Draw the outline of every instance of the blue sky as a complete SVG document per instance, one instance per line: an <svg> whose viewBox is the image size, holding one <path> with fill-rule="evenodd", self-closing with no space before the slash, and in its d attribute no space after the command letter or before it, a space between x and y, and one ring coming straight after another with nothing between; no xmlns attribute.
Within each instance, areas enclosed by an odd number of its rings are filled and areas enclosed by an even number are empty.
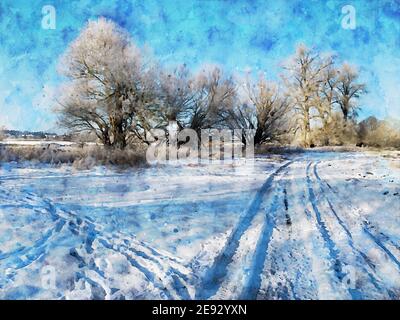
<svg viewBox="0 0 400 320"><path fill-rule="evenodd" d="M302 42L319 50L336 52L342 60L357 64L361 70L363 80L367 83L369 92L361 101L363 108L361 116L375 115L381 118L389 116L400 118L400 0L349 0L343 1L297 0L275 1L181 0L176 1L132 0L30 1L24 0L1 0L0 8L0 124L12 129L45 130L57 131L56 117L50 109L57 87L62 80L56 70L59 57L79 32L87 20L102 16L109 18L128 30L137 43L150 46L158 58L165 64L184 62L193 67L204 62L221 64L230 72L242 71L248 68L265 71L272 79L278 75L280 62L292 53L296 44ZM342 7L349 4L356 9L356 30L346 30L341 27ZM56 10L56 30L44 30L41 26L43 5L53 5Z"/></svg>

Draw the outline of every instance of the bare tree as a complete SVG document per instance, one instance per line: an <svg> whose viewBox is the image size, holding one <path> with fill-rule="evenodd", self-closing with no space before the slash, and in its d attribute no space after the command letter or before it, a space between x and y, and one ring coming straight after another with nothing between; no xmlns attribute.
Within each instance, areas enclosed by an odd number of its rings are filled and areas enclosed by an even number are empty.
<svg viewBox="0 0 400 320"><path fill-rule="evenodd" d="M303 144L309 147L310 143L311 123L312 117L319 117L318 108L319 91L322 80L322 76L326 69L333 64L331 58L324 59L317 53L303 45L297 47L296 52L289 60L284 67L286 71L284 78L291 100L298 116L298 124L296 131L299 129L303 132Z"/></svg>
<svg viewBox="0 0 400 320"><path fill-rule="evenodd" d="M277 84L266 80L264 76L260 75L258 81L254 83L248 74L244 87L244 95L242 103L234 108L231 123L233 128L254 130L254 142L256 145L269 141L278 140L281 135L287 132L288 128L287 123L287 115L290 105L287 97L282 95ZM242 137L242 141L245 145L249 139L246 135L246 131L244 131Z"/></svg>
<svg viewBox="0 0 400 320"><path fill-rule="evenodd" d="M194 77L192 85L194 92L190 106L183 112L184 126L192 129L198 132L202 129L215 128L222 128L226 126L233 107L236 101L236 87L235 83L231 77L225 77L221 69L214 66L203 66L200 71Z"/></svg>
<svg viewBox="0 0 400 320"><path fill-rule="evenodd" d="M376 131L379 125L379 121L376 117L372 116L371 116L366 119L365 119L358 124L358 129L357 131L358 137L361 142L361 143L365 143L367 137L371 132Z"/></svg>
<svg viewBox="0 0 400 320"><path fill-rule="evenodd" d="M336 86L337 96L337 101L343 114L344 119L346 122L350 119L354 119L357 115L358 107L356 103L357 99L364 93L366 92L365 84L357 83L359 76L358 72L356 68L346 63L344 63L340 69Z"/></svg>
<svg viewBox="0 0 400 320"><path fill-rule="evenodd" d="M372 116L362 121L358 125L358 141L360 145L365 145L377 147L389 147L400 148L400 120L392 119L379 120L375 117Z"/></svg>
<svg viewBox="0 0 400 320"><path fill-rule="evenodd" d="M324 145L330 145L330 138L333 134L332 130L334 130L334 125L337 121L337 117L333 115L334 110L337 103L337 98L336 87L338 80L338 70L334 67L333 57L329 57L326 59L331 59L331 62L321 74L321 79L320 84L318 89L319 91L315 99L316 104L316 108L318 111L321 122L322 127L319 133L323 135L322 139Z"/></svg>
<svg viewBox="0 0 400 320"><path fill-rule="evenodd" d="M220 67L205 65L194 76L184 64L172 70L164 70L154 63L150 54L145 53L134 44L126 32L110 21L101 18L87 24L78 37L69 47L61 62L61 73L70 80L61 87L59 102L60 123L65 127L77 132L84 131L94 132L104 145L123 149L134 139L148 143L148 133L155 128L165 129L171 121L177 121L179 131L188 127L199 133L201 129L236 128L255 130L254 142L257 144L278 139L282 134L288 133L292 118L296 118L295 132L301 131L303 144L308 147L312 141L311 132L313 120L320 121L325 139L324 144L330 144L329 140L336 123L339 123L337 115L332 116L335 107L340 108L343 114L344 122L355 117L357 110L356 100L365 90L365 85L358 83L358 72L347 64L336 70L332 56L324 57L303 45L298 46L295 53L286 64L284 79L286 87L284 94L279 85L268 81L261 76L255 83L248 78L242 89L237 85L232 76L225 75ZM245 93L246 98L241 100L240 89ZM242 141L246 144L248 137L242 136Z"/></svg>
<svg viewBox="0 0 400 320"><path fill-rule="evenodd" d="M140 51L132 42L127 34L111 21L101 18L96 21L90 21L77 38L69 47L61 62L61 73L69 78L70 82L64 86L63 93L59 101L61 118L61 124L71 129L95 131L104 144L123 149L127 143L128 134L134 125L136 128L137 122L147 118L142 114L148 112L147 108L154 104L154 90L155 86L152 66L145 61Z"/></svg>
<svg viewBox="0 0 400 320"><path fill-rule="evenodd" d="M107 110L107 103L103 100L97 99L88 95L88 93L91 89L87 86L90 84L86 81L79 81L77 80L62 87L61 94L59 101L60 109L59 107L60 116L59 120L61 125L76 132L84 132L86 131L95 132L96 136L100 139L105 146L111 146L110 133L111 126Z"/></svg>
<svg viewBox="0 0 400 320"><path fill-rule="evenodd" d="M185 123L189 120L187 118L193 107L194 100L196 93L193 77L186 65L183 64L175 68L172 72L164 71L161 72L160 81L160 86L159 90L161 103L158 112L159 119L162 126L166 127L170 121L176 121L179 129L183 129L185 127Z"/></svg>

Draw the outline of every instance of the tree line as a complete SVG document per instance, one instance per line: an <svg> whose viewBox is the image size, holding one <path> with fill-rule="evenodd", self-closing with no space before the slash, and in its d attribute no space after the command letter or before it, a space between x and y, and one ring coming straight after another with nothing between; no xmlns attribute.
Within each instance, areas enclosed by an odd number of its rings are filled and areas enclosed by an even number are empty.
<svg viewBox="0 0 400 320"><path fill-rule="evenodd" d="M178 130L189 128L199 133L203 129L252 129L254 143L278 142L285 143L296 141L303 146L308 147L314 144L328 145L336 143L335 135L347 140L345 133L353 130L359 108L358 98L366 92L365 85L360 82L357 68L346 63L336 66L337 56L321 53L300 44L292 56L282 63L281 81L270 81L263 72L255 79L251 73L238 76L225 73L222 68L214 65L202 65L195 73L184 64L172 68L162 67L146 48L139 48L132 40L127 32L108 19L101 18L87 24L76 39L70 45L61 59L60 73L68 79L62 86L57 101L60 125L74 132L93 132L105 146L122 149L135 142L149 144L149 132L153 129L165 129L171 121L177 122ZM242 142L247 143L249 139L244 132Z"/></svg>

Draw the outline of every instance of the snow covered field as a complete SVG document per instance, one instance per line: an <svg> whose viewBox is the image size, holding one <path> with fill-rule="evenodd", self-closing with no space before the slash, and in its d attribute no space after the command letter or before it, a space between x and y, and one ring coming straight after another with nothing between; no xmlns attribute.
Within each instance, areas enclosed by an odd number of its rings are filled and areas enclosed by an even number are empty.
<svg viewBox="0 0 400 320"><path fill-rule="evenodd" d="M400 299L400 154L395 152L386 154L359 153L310 152L283 157L258 157L254 164L222 164L206 166L162 166L123 171L99 167L93 170L78 171L69 166L56 167L21 164L2 164L0 168L0 299L238 299Z"/></svg>

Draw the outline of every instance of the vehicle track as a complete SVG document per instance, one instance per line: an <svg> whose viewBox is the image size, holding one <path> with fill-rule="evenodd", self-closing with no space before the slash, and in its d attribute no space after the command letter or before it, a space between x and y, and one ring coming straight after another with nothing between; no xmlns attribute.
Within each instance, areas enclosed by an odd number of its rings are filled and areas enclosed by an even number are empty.
<svg viewBox="0 0 400 320"><path fill-rule="evenodd" d="M202 275L191 266L183 263L181 259L125 233L117 231L112 234L102 233L102 225L87 216L79 216L79 212L26 190L10 192L11 188L0 191L1 209L8 210L19 207L32 211L40 209L49 217L52 223L33 244L5 252L0 252L0 270L12 269L12 273L0 278L0 286L8 283L20 272L28 272L38 267L52 249L60 245L60 237L76 237L82 241L66 249L80 270L75 270L74 286L79 281L84 281L92 287L93 298L105 299L113 297L113 290L108 281L107 268L102 265L102 259L111 255L119 255L129 263L128 268L146 282L163 299L238 299L317 299L321 298L346 299L399 299L400 288L391 278L400 279L400 245L367 219L359 208L354 207L350 198L340 193L341 189L321 178L317 168L324 158L314 157L306 157L286 162L269 175L237 222L220 251L212 262L208 268L204 262L197 270L206 271ZM349 268L353 268L356 273L349 287ZM116 298L126 298L122 294Z"/></svg>
<svg viewBox="0 0 400 320"><path fill-rule="evenodd" d="M313 272L315 265L315 261L323 262L323 255L314 253L323 245L319 242L311 210L308 215L308 205L304 161L301 159L287 169L280 185L279 196L279 206L276 212L276 224L266 257L264 264L264 268L260 274L262 281L256 299L286 300L291 299L318 299L318 287L320 279L315 277L320 271Z"/></svg>
<svg viewBox="0 0 400 320"><path fill-rule="evenodd" d="M311 165L313 168L312 172L315 179L312 180L317 182L320 196L318 197L318 201L314 204L318 207L318 203L325 200L327 204L327 211L322 216L325 214L331 218L333 223L337 223L338 228L343 230L346 239L344 239L343 243L333 243L336 249L338 247L338 257L342 256L341 260L340 264L345 267L348 266L356 270L360 270L361 277L366 274L368 280L380 294L385 294L386 292L382 287L380 281L375 273L375 266L364 252L355 245L350 229L339 215L333 206L332 203L320 184L321 181L316 169L319 162L314 163L310 162L307 168L307 175L310 183ZM351 279L354 282L352 287L348 287L349 294L351 295L352 299L363 299L366 294L372 294L371 289L364 292L363 288L356 287L356 279ZM338 279L342 282L347 273L343 272L344 276ZM332 229L329 234L332 234ZM345 258L343 256L346 252Z"/></svg>
<svg viewBox="0 0 400 320"><path fill-rule="evenodd" d="M400 272L400 261L396 257L396 255L386 247L389 246L385 243L388 243L395 248L400 252L399 245L394 242L391 238L383 233L366 218L360 214L360 209L357 210L349 204L347 204L352 212L357 214L357 216L361 222L362 229L390 259L397 267ZM321 183L325 183L328 187L328 183L319 176L317 168L318 162L314 167L314 172L317 179ZM329 189L333 192L336 198L338 193L333 187L329 185Z"/></svg>
<svg viewBox="0 0 400 320"><path fill-rule="evenodd" d="M277 212L280 205L280 201L284 202L281 196L279 188L275 188L275 193L270 207L266 210L262 229L260 237L258 240L254 254L252 264L250 268L250 272L247 280L240 297L242 299L256 299L261 286L261 276L263 272L264 268L264 264L267 258L268 252L268 248L273 232L276 227L277 221Z"/></svg>
<svg viewBox="0 0 400 320"><path fill-rule="evenodd" d="M213 265L207 270L197 291L196 296L197 299L207 299L213 296L218 290L222 282L227 275L228 266L232 261L234 255L239 246L240 240L253 221L259 210L265 196L271 191L271 187L277 175L278 175L294 161L288 161L271 174L257 192L247 211L240 217L239 221L229 237L228 238L225 246L215 259ZM261 243L267 244L273 230L267 221L264 226L261 240ZM256 252L256 263L252 267L258 269L253 273L256 278L259 267L258 259L262 261L264 253L260 252ZM268 212L265 218L268 218ZM252 288L251 292L255 291Z"/></svg>
<svg viewBox="0 0 400 320"><path fill-rule="evenodd" d="M317 204L317 199L316 195L312 186L312 182L310 176L310 169L312 162L308 162L306 174L309 200L312 206L315 216L317 223L318 228L321 235L324 241L325 245L329 252L330 262L332 268L337 278L341 281L346 274L343 272L343 268L342 263L339 258L339 253L336 245L332 238L328 229L323 219L322 218L322 214Z"/></svg>
<svg viewBox="0 0 400 320"><path fill-rule="evenodd" d="M372 230L376 228L371 225L369 221L359 213L359 211L355 210L350 203L346 203L348 210L341 210L341 214L338 214L339 211L335 209L327 194L329 194L335 199L339 200L340 204L345 203L342 199L337 199L338 195L338 191L318 175L318 164L321 162L316 162L313 167L313 172L317 182L319 183L321 193L326 200L334 216L346 234L348 239L348 243L354 253L360 258L357 267L361 269L363 273L367 275L370 281L378 291L382 293L384 298L396 298L396 294L389 288L385 288L385 287L376 271L376 265L368 255L361 247L366 243L360 243L357 245L353 236L353 231L357 234L357 230L351 230L355 228L360 228L377 246L392 262L399 270L400 263L395 256L384 244L386 241L392 244L391 239L382 233L379 233L381 237L377 236ZM344 217L350 213L357 213L357 218L351 225L353 225L351 229L342 217ZM354 226L355 223L360 225L358 226ZM379 240L383 238L383 241Z"/></svg>

